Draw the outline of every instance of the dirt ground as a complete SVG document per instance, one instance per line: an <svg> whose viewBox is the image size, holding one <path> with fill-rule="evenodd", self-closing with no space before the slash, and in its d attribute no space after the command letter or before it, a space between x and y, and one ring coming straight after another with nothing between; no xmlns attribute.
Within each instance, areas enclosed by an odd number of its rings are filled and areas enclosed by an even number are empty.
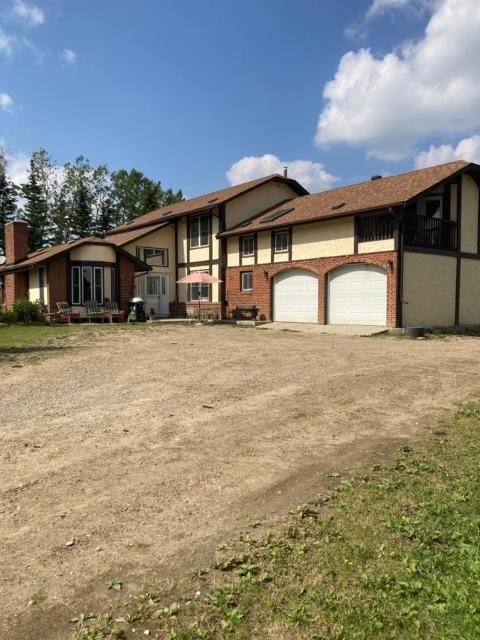
<svg viewBox="0 0 480 640"><path fill-rule="evenodd" d="M414 438L457 401L480 395L480 339L463 337L414 341L392 338L367 338L225 327L167 326L87 337L78 335L54 342L47 353L31 353L0 361L1 426L0 431L0 637L15 640L68 638L68 619L81 611L101 611L113 593L105 588L108 580L120 578L125 586L122 597L141 588L145 582L191 571L212 555L216 546L258 515L283 513L321 492L329 470L341 471L355 464L383 460L402 440Z"/></svg>

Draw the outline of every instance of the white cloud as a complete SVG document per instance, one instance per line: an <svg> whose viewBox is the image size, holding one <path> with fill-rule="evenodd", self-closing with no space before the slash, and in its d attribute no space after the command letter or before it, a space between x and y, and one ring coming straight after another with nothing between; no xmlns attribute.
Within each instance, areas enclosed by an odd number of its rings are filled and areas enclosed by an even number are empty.
<svg viewBox="0 0 480 640"><path fill-rule="evenodd" d="M306 160L282 161L276 156L272 154L266 154L262 156L248 156L241 159L234 163L227 172L227 178L232 185L237 184L276 173L283 174L283 167L288 166L288 176L299 181L308 191L321 191L330 188L338 179L327 172L322 164Z"/></svg>
<svg viewBox="0 0 480 640"><path fill-rule="evenodd" d="M66 64L68 65L72 65L76 63L77 59L77 54L72 50L67 48L66 47L60 55L61 60Z"/></svg>
<svg viewBox="0 0 480 640"><path fill-rule="evenodd" d="M412 10L415 12L422 12L426 9L432 8L433 0L374 0L367 10L366 17L368 19L372 19L393 10Z"/></svg>
<svg viewBox="0 0 480 640"><path fill-rule="evenodd" d="M19 185L25 182L28 176L29 165L31 157L23 153L10 154L7 150L6 140L0 137L0 152L4 155L7 162L7 175L15 184Z"/></svg>
<svg viewBox="0 0 480 640"><path fill-rule="evenodd" d="M437 146L431 145L428 150L418 153L415 159L415 168L422 168L457 160L466 160L480 164L480 135L475 135L460 140L456 147L449 144L445 144Z"/></svg>
<svg viewBox="0 0 480 640"><path fill-rule="evenodd" d="M11 12L11 18L27 26L32 27L38 26L44 23L45 19L44 13L38 6L24 2L23 0L15 0Z"/></svg>
<svg viewBox="0 0 480 640"><path fill-rule="evenodd" d="M320 114L315 139L318 147L341 142L366 149L369 155L388 160L399 160L413 153L415 145L425 139L445 132L461 134L478 127L480 107L480 48L477 43L480 30L480 2L476 0L440 0L429 21L423 37L418 42L406 44L382 57L377 57L368 49L361 49L357 52L350 51L341 58L335 77L324 88L325 107Z"/></svg>
<svg viewBox="0 0 480 640"><path fill-rule="evenodd" d="M3 30L0 25L0 52L8 56L12 55L12 54L18 43L18 41L16 37L12 35L7 33Z"/></svg>
<svg viewBox="0 0 480 640"><path fill-rule="evenodd" d="M16 154L6 154L8 176L15 184L20 185L26 182L28 178L28 174L30 163L30 157L22 153Z"/></svg>
<svg viewBox="0 0 480 640"><path fill-rule="evenodd" d="M6 112L12 113L13 111L13 105L14 103L12 98L8 94L0 92L0 109Z"/></svg>

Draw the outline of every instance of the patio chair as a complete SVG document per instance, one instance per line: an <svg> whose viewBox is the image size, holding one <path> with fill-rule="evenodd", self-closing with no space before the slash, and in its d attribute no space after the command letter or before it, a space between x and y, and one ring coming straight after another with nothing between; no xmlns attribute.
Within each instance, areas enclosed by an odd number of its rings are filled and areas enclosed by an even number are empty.
<svg viewBox="0 0 480 640"><path fill-rule="evenodd" d="M186 318L187 322L192 323L196 322L198 318L198 309L194 307L190 306L186 307Z"/></svg>
<svg viewBox="0 0 480 640"><path fill-rule="evenodd" d="M85 307L86 305L86 310L89 323L90 323L92 319L102 319L103 322L107 317L107 312L101 309L96 301L87 301Z"/></svg>
<svg viewBox="0 0 480 640"><path fill-rule="evenodd" d="M112 301L105 301L104 305L104 309L108 319L109 323L113 323L113 322L116 317L120 323L124 321L124 311L119 309L118 302Z"/></svg>
<svg viewBox="0 0 480 640"><path fill-rule="evenodd" d="M51 321L64 322L71 325L72 320L80 320L80 310L73 310L68 302L57 302L57 307L58 311L53 313L48 314L48 320Z"/></svg>

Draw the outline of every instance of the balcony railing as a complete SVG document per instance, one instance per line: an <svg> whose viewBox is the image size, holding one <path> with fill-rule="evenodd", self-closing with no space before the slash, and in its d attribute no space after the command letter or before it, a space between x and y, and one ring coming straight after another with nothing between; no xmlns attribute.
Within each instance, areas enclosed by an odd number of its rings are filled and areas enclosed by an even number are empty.
<svg viewBox="0 0 480 640"><path fill-rule="evenodd" d="M404 240L406 245L445 250L457 250L457 223L453 221L431 218L422 215L406 214L404 220Z"/></svg>

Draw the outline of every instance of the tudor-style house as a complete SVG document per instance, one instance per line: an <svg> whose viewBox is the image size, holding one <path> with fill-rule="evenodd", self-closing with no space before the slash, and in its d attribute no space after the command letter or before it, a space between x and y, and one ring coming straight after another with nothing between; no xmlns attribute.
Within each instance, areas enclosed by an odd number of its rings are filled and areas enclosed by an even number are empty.
<svg viewBox="0 0 480 640"><path fill-rule="evenodd" d="M193 302L205 312L214 312L219 318L228 315L225 286L227 261L226 252L227 241L218 237L219 233L270 207L308 193L297 181L278 175L274 175L245 183L175 204L142 216L109 232L106 239L151 266L151 272L136 278L136 293L144 299L147 313L153 309L158 316L185 316L186 303ZM205 271L221 280L221 284L207 285L176 285L177 280L196 270Z"/></svg>
<svg viewBox="0 0 480 640"><path fill-rule="evenodd" d="M145 300L146 311L161 316L184 317L189 302L225 319L236 315L239 309L254 308L262 320L273 321L377 325L392 327L418 323L428 326L480 325L480 240L479 203L480 165L459 161L389 177L376 176L368 181L311 195L296 181L280 175L269 176L175 204L147 214L110 231L104 239L89 238L30 254L26 253L24 222L7 225L7 263L0 268L0 276L4 281L4 303L10 305L15 297L43 298L52 308L60 298L82 309L88 296L99 300L114 296L123 308L134 292ZM206 271L223 281L217 285L176 285L179 279L195 270Z"/></svg>

